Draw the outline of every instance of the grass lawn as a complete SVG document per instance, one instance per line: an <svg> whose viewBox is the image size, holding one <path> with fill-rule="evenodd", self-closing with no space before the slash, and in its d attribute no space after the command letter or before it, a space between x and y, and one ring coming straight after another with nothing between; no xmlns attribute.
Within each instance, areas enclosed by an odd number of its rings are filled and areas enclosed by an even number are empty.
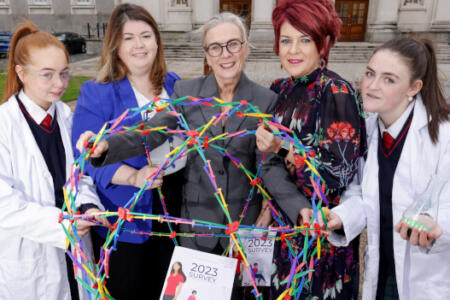
<svg viewBox="0 0 450 300"><path fill-rule="evenodd" d="M65 93L62 98L62 101L66 102L70 101L75 100L78 98L79 90L83 82L87 81L87 80L91 79L91 77L83 76L75 76L70 80L69 85ZM6 74L0 74L0 100L3 96L6 78Z"/></svg>
<svg viewBox="0 0 450 300"><path fill-rule="evenodd" d="M75 100L78 98L80 88L83 83L88 80L92 78L91 77L85 76L75 76L69 81L69 85L64 95L63 95L61 100L65 102Z"/></svg>

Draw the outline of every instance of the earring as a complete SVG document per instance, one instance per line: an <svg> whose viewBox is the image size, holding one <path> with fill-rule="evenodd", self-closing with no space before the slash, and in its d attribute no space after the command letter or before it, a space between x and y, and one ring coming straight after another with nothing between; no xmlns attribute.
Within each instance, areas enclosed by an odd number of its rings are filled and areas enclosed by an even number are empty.
<svg viewBox="0 0 450 300"><path fill-rule="evenodd" d="M325 68L327 63L326 62L325 58L322 57L320 60L320 67L321 69Z"/></svg>
<svg viewBox="0 0 450 300"><path fill-rule="evenodd" d="M414 99L413 95L412 97L411 95L408 99L409 102L412 102Z"/></svg>

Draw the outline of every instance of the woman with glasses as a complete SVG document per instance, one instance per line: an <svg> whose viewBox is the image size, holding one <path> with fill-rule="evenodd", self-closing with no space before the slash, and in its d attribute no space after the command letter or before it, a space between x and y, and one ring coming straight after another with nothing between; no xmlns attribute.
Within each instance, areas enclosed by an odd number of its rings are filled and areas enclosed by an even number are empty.
<svg viewBox="0 0 450 300"><path fill-rule="evenodd" d="M173 94L174 83L180 78L174 73L167 72L161 37L157 23L147 10L140 6L126 3L116 7L111 16L103 43L103 48L98 73L95 80L85 82L81 88L74 115L74 123L72 135L73 142L77 140L82 132L89 130L98 132L106 122L119 117L126 109L144 106L158 97L167 99ZM169 232L167 224L149 220L136 220L132 222L126 222L124 226L125 231L120 234L116 251L112 252L110 259L109 278L106 285L114 298L121 299L136 299L146 294L151 299L157 299L163 286L174 245L170 239L163 237L150 237L146 235L133 234L134 231L143 232ZM146 155L142 155L99 169L93 168L90 164L86 164L86 171L93 179L102 202L107 210L116 211L127 203L132 196L139 191L146 179L165 159L164 155L183 141L177 137L173 137L156 149L152 149L150 155L152 166L148 163ZM161 174L142 196L134 208L134 212L151 213L159 215L164 213L156 186L161 186L163 179L162 191L169 215L179 216L180 212L181 184L182 176L180 169L184 167L185 160L180 160L172 167L166 169L164 178ZM98 256L107 236L107 229L98 227L93 234L94 252ZM124 126L130 126L151 116L140 114L124 121ZM110 218L115 222L117 218ZM78 156L78 151L73 149Z"/></svg>
<svg viewBox="0 0 450 300"><path fill-rule="evenodd" d="M200 98L217 97L226 102L245 100L258 107L262 113L272 113L277 97L275 93L249 80L243 71L249 52L246 27L239 17L226 11L210 19L203 27L202 39L205 57L213 72L207 76L189 80L177 81L173 98L188 96ZM214 195L215 190L203 168L204 163L201 157L194 150L188 155L184 176L181 217L189 219L196 219L225 224L229 223ZM228 157L209 147L204 152L206 159L210 161L217 185L221 190L226 200L232 221L239 220L245 206L251 185L246 175ZM93 154L92 162L98 166L110 164L143 153L142 135L132 132L113 136L99 144ZM229 154L241 162L244 167L255 175L261 154L256 147L255 135L250 134L242 137L235 137L222 141L218 141L218 145L227 149ZM251 131L256 130L259 119L247 117L242 118L235 114L227 118L223 118L203 133L210 139L224 133L231 134L246 129ZM219 116L225 109L203 105L189 106L175 105L176 111L183 114L189 128L195 129L209 122L213 116ZM180 237L181 246L221 254L228 245L229 238L203 237ZM165 125L169 128L176 129L178 118L161 111L148 123L152 126ZM261 208L261 202L253 199L246 210L241 224L252 224L256 222ZM151 150L161 144L168 136L153 132L146 136L146 141ZM222 231L200 227L181 225L179 229L183 232L194 232L198 234L221 233ZM292 183L286 181L287 173L283 176L266 179L277 181L279 186ZM77 144L78 149L94 134L91 132L83 134ZM280 161L278 168L285 168ZM232 298L242 299L236 295ZM106 151L106 155L98 157Z"/></svg>
<svg viewBox="0 0 450 300"><path fill-rule="evenodd" d="M202 98L217 97L226 102L246 100L256 106L264 113L272 113L277 95L249 80L243 71L245 62L249 52L246 27L239 17L231 13L226 12L215 16L203 26L203 37L204 53L212 72L209 76L194 79L177 81L173 98L188 96ZM215 190L203 169L204 163L201 157L194 151L190 151L185 168L181 216L188 219L196 219L225 224L229 223L214 195ZM228 208L232 220L238 220L246 203L250 188L249 179L227 156L223 156L214 149L208 148L204 150L205 158L210 162L216 181L228 203ZM130 133L116 135L99 143L94 152L91 163L98 166L107 165L143 153L142 137L139 133L129 132ZM217 142L219 146L226 148L230 154L241 162L247 169L255 174L261 153L256 149L256 140L254 135L241 136ZM259 119L246 117L242 118L234 114L209 127L204 134L210 139L226 132L230 134L243 130L256 130ZM225 109L203 105L189 106L174 105L177 112L182 113L190 129L195 129L209 122L213 116L221 114ZM229 242L228 238L203 237L180 237L181 246L221 254ZM149 122L150 127L165 125L173 129L177 128L178 117L162 112L156 114ZM257 219L261 203L252 200L241 224L253 224ZM146 141L151 150L167 140L167 135L156 132L146 135ZM210 233L217 233L221 231L205 228L180 225L181 232ZM78 149L94 134L86 131L77 142ZM105 150L107 154L98 158Z"/></svg>
<svg viewBox="0 0 450 300"><path fill-rule="evenodd" d="M329 53L339 34L341 22L331 0L285 0L279 2L271 15L276 39L274 50L279 56L282 67L289 73L290 77L275 80L270 88L279 94L278 102L275 109L275 115L281 124L293 130L303 145L315 156L316 166L323 181L324 192L330 207L337 205L340 197L357 171L357 163L365 148L362 140L365 136L363 113L355 92L349 83L326 67ZM315 298L320 299L356 299L358 292L358 239L345 248L335 248L327 243L321 245L322 253L314 267L315 271L311 281L306 282L301 299ZM290 180L294 183L304 199L318 203L311 181L312 171L306 164L296 161L297 151L292 144L273 135L263 127L259 127L256 134L258 147L261 151L276 153L272 160L283 161L290 174ZM281 198L276 194L272 194L292 225L310 223L313 211L297 198ZM289 248L277 246L274 257L277 270L273 279L276 283L282 281L290 274ZM267 166L266 176L279 176L278 170L271 167L270 160ZM298 251L303 251L304 236L300 235L295 241ZM276 296L285 290L285 286L273 287ZM270 181L265 181L269 191L272 187ZM266 223L271 219L271 215L267 214ZM314 244L308 249L315 249ZM320 218L316 222L322 223Z"/></svg>
<svg viewBox="0 0 450 300"><path fill-rule="evenodd" d="M78 289L72 262L64 252L66 241L65 232L58 220L64 200L63 187L70 173L73 156L70 138L72 115L70 108L59 100L66 90L70 76L68 65L69 56L63 44L51 34L38 30L34 24L27 22L16 30L12 38L3 103L0 107L0 116L2 123L0 136L0 299L87 299L88 295L82 289ZM82 177L79 187L80 193L76 202L79 212L88 214L98 211L102 208L89 177ZM80 237L85 237L93 223L79 219L77 226L77 232ZM83 239L84 251L90 250L90 240ZM106 221L99 220L107 225Z"/></svg>

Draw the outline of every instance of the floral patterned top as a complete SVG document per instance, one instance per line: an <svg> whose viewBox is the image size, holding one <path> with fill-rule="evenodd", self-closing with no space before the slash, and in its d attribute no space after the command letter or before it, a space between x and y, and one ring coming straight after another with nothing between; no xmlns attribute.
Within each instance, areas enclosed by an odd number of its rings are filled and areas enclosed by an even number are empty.
<svg viewBox="0 0 450 300"><path fill-rule="evenodd" d="M289 78L277 80L271 85L271 89L280 95L275 111L275 116L281 124L293 130L302 143L316 155L317 168L325 182L325 194L331 207L338 205L340 196L357 172L357 162L365 148L365 139L361 143L361 136L365 138L364 115L361 104L351 85L335 73L325 68L319 68L310 74L297 79ZM312 171L307 165L303 165L298 168L286 160L286 165L291 175L293 180L307 198L311 197L313 188L309 180Z"/></svg>
<svg viewBox="0 0 450 300"><path fill-rule="evenodd" d="M278 79L272 84L271 89L280 95L275 110L275 116L282 125L292 130L305 147L315 154L318 171L325 182L324 190L330 208L339 204L339 199L346 187L350 183L357 171L358 158L365 153L366 149L364 114L361 103L351 85L335 73L325 68L318 69L306 76L296 79L292 78ZM313 280L305 282L300 300L329 299L348 300L357 299L359 270L358 255L358 239L355 239L349 246L337 249L325 240L321 248L321 257L315 263ZM276 269L272 275L272 296L278 297L286 288L279 283L290 274L291 260L291 254L282 242L277 242L274 251L274 265ZM312 170L305 164L294 165L285 159L286 166L293 181L306 198L311 200L313 189L310 179ZM293 241L295 254L302 250L304 243L304 236L300 234ZM310 249L315 249L315 242Z"/></svg>

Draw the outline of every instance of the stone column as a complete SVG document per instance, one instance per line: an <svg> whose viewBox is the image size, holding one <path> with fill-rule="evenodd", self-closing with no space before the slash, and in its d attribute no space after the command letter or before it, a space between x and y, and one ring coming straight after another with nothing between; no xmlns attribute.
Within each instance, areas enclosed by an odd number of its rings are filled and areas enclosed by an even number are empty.
<svg viewBox="0 0 450 300"><path fill-rule="evenodd" d="M397 26L398 18L398 14L400 1L384 0L375 0L373 1L369 1L369 5L367 25L366 40L370 42L383 42L392 38L398 35L398 30Z"/></svg>
<svg viewBox="0 0 450 300"><path fill-rule="evenodd" d="M275 0L252 0L251 20L251 24L250 35L249 37L250 41L262 41L273 42L274 36L271 19L272 12L276 2Z"/></svg>
<svg viewBox="0 0 450 300"><path fill-rule="evenodd" d="M173 31L184 31L184 32L192 30L192 5L191 0L166 0L165 2L167 9L167 22L164 30Z"/></svg>
<svg viewBox="0 0 450 300"><path fill-rule="evenodd" d="M398 28L401 32L405 33L416 32L423 32L428 30L430 26L431 20L431 15L433 3L433 0L426 1L422 0L402 0L400 4L398 23Z"/></svg>
<svg viewBox="0 0 450 300"><path fill-rule="evenodd" d="M450 11L450 1L446 0L435 0L433 7L432 16L430 27L430 31L435 34L435 42L450 43L450 16L448 12Z"/></svg>
<svg viewBox="0 0 450 300"><path fill-rule="evenodd" d="M219 0L192 0L192 19L193 29L197 29L207 21L213 16L219 12Z"/></svg>
<svg viewBox="0 0 450 300"><path fill-rule="evenodd" d="M151 1L141 0L116 0L116 2L125 3L130 3L138 5L143 7L149 11L160 27L161 30L164 27L166 18L165 16L164 9L164 1L166 0L155 0Z"/></svg>

